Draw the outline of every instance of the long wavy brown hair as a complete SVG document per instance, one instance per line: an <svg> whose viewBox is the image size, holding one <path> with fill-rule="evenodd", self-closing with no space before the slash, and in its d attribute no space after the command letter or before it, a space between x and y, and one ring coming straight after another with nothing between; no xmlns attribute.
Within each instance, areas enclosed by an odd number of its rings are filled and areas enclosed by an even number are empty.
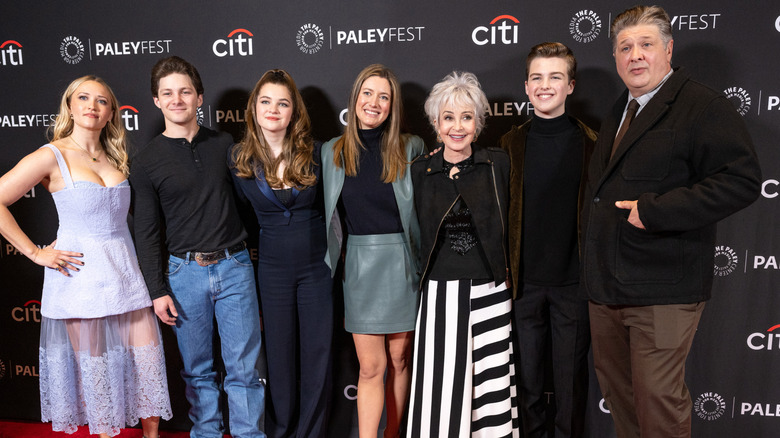
<svg viewBox="0 0 780 438"><path fill-rule="evenodd" d="M70 115L70 105L71 99L77 88L82 84L89 81L98 83L106 88L113 115L101 132L100 141L109 162L126 176L129 175L129 160L126 148L126 132L119 113L119 103L113 91L103 79L93 75L87 75L76 79L69 84L62 96L59 111L54 124L49 126L48 133L49 141L56 141L69 136L73 131L74 123Z"/></svg>
<svg viewBox="0 0 780 438"><path fill-rule="evenodd" d="M316 177L313 170L313 141L311 137L311 123L301 95L292 77L285 70L275 69L266 72L257 83L250 95L246 111L246 130L243 138L233 150L232 156L238 176L244 178L258 178L261 167L270 187L281 188L286 185L302 189L316 185ZM292 99L293 111L284 140L282 152L275 158L256 120L256 106L261 88L268 83L286 86ZM286 165L281 179L277 175L279 167L283 161Z"/></svg>
<svg viewBox="0 0 780 438"><path fill-rule="evenodd" d="M390 183L403 176L409 163L406 158L405 144L406 136L400 133L403 117L403 109L399 83L393 72L382 64L372 64L361 71L354 82L351 92L348 106L347 123L344 133L334 144L334 166L343 167L347 176L356 176L359 169L359 159L361 151L364 147L361 143L358 133L359 123L356 112L356 106L363 84L369 77L376 76L388 80L391 91L391 101L390 114L384 124L384 131L382 137L381 154L383 166L382 179L385 183Z"/></svg>

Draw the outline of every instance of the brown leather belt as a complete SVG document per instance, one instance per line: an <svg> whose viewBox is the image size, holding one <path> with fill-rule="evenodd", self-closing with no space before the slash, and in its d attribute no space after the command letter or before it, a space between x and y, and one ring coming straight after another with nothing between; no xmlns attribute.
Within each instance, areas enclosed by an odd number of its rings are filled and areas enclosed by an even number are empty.
<svg viewBox="0 0 780 438"><path fill-rule="evenodd" d="M226 253L225 249L209 252L201 252L193 251L189 252L190 259L194 260L201 266L206 266L217 263L226 257ZM244 250L246 247L245 242L240 242L240 243L227 248L227 253L231 255ZM187 257L187 253L181 254L171 253L172 256L179 258L186 259Z"/></svg>

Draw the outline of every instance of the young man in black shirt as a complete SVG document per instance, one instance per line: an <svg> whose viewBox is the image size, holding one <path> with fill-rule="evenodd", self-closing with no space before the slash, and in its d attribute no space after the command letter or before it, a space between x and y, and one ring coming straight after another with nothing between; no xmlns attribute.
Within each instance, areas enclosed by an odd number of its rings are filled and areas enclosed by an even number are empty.
<svg viewBox="0 0 780 438"><path fill-rule="evenodd" d="M222 437L222 418L219 407L219 385L214 365L213 344L217 328L226 375L223 386L228 396L230 431L233 437L265 437L258 424L264 407L264 391L257 369L261 340L258 303L252 264L244 243L247 236L234 203L231 177L226 163L227 153L233 142L231 137L198 125L197 108L203 103L203 87L197 70L185 60L175 56L160 60L152 70L152 94L165 119L165 131L156 137L133 158L130 181L133 189L135 241L139 259L157 314L161 321L173 327L184 364L182 375L187 386L186 394L191 406L189 415L193 423L192 436Z"/></svg>

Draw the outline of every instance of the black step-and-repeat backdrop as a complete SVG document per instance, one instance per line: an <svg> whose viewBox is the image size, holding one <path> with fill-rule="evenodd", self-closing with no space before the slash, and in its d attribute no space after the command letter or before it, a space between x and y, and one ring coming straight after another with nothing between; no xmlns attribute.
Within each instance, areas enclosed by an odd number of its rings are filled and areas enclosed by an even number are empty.
<svg viewBox="0 0 780 438"><path fill-rule="evenodd" d="M479 77L492 106L480 144L491 145L514 124L522 123L533 112L523 88L525 55L531 46L542 41L560 41L573 48L579 63L575 92L569 99L568 111L595 128L623 88L613 64L608 25L616 14L635 3L615 0L479 1L362 0L269 2L256 0L169 2L139 0L101 3L82 1L3 2L0 12L0 174L46 141L44 135L58 108L59 97L70 80L88 73L104 77L120 99L121 113L133 147L144 144L163 129L162 116L150 97L149 72L156 60L175 53L197 65L206 86L201 124L241 136L248 93L264 71L275 67L289 70L301 89L310 112L316 137L324 141L341 133L349 89L360 68L378 61L392 67L402 83L408 129L432 144L433 135L424 118L422 104L431 86L453 69L471 71ZM758 0L742 3L729 0L660 1L672 18L675 43L673 65L688 67L699 80L726 94L743 116L753 136L764 173L763 194L755 204L721 223L716 248L714 294L706 309L688 362L688 381L694 403L694 437L777 437L780 426L780 301L776 289L780 275L780 235L776 218L780 212L780 74L780 3L775 0ZM0 418L39 420L37 364L42 270L1 239L0 254ZM357 364L350 339L338 323L331 437L355 436ZM53 241L58 220L50 195L38 185L11 208L23 228L39 246ZM169 329L164 328L174 417L168 426L188 428L176 344ZM588 419L589 436L599 438L615 436L594 377L591 384Z"/></svg>

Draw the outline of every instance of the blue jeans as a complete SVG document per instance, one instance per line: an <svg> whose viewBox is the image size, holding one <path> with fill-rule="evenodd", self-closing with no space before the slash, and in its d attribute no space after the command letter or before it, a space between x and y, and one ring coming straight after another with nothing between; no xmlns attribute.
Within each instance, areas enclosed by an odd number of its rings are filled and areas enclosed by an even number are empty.
<svg viewBox="0 0 780 438"><path fill-rule="evenodd" d="M194 438L208 438L223 437L219 404L219 386L214 365L213 343L215 338L214 316L221 343L221 352L227 375L224 381L224 389L228 396L230 431L234 438L265 437L259 426L260 418L264 410L264 387L260 381L257 368L261 345L258 302L252 265L247 249L207 266L200 266L188 253L185 259L170 256L168 278L178 314L175 332L184 367L181 373L186 385L186 396L191 406L189 416L194 424L190 436Z"/></svg>

